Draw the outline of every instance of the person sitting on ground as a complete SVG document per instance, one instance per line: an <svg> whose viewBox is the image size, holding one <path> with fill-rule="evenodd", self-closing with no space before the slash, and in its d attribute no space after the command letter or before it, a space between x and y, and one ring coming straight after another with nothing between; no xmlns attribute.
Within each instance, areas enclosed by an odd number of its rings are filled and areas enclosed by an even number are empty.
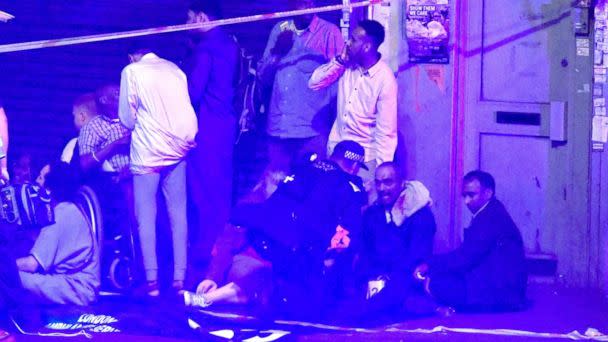
<svg viewBox="0 0 608 342"><path fill-rule="evenodd" d="M367 301L362 307L366 316L386 314L393 317L403 312L405 301L409 295L422 290L410 277L416 266L431 256L436 225L434 215L430 208L432 203L428 189L420 181L406 181L399 166L393 162L384 162L375 171L375 184L378 197L377 202L367 209L363 217L362 236L362 243L357 271L367 287Z"/></svg>
<svg viewBox="0 0 608 342"><path fill-rule="evenodd" d="M426 262L419 265L413 274L415 278L425 283L425 290L441 305L448 306L456 310L497 311L521 309L525 303L527 280L524 247L520 232L502 203L495 198L495 180L489 173L479 170L470 172L464 177L462 194L466 205L474 215L470 225L465 231L462 245L450 253L433 256Z"/></svg>
<svg viewBox="0 0 608 342"><path fill-rule="evenodd" d="M206 279L199 284L197 291L198 297L187 292L185 298L186 304L205 306L211 303L249 303L265 305L275 298L285 304L283 308L273 307L278 310L286 309L286 313L297 312L302 316L314 315L323 311L323 306L342 297L343 287L351 270L353 253L349 250L350 238L358 236L361 222L361 209L367 200L360 178L356 175L364 160L364 149L354 141L343 141L337 145L329 160L317 160L302 166L284 180L273 195L263 203L243 206L236 209L230 223L215 244L215 252ZM226 280L227 285L218 288Z"/></svg>
<svg viewBox="0 0 608 342"><path fill-rule="evenodd" d="M40 232L29 255L16 259L19 278L23 288L36 299L36 302L62 304L87 305L96 301L100 284L99 257L96 241L92 233L88 220L83 213L72 201L78 188L72 169L66 163L58 163L52 166L46 177L46 183L51 193L51 199L54 209L55 223L41 228Z"/></svg>

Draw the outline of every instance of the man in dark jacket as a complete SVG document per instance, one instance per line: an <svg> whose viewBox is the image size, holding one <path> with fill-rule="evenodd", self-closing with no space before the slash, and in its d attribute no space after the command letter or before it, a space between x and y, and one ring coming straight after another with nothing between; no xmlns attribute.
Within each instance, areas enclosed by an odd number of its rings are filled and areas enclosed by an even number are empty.
<svg viewBox="0 0 608 342"><path fill-rule="evenodd" d="M414 277L425 282L426 289L440 304L450 306L458 310L477 310L492 311L521 309L525 302L527 279L523 241L520 232L501 202L495 198L495 181L489 173L478 171L469 172L463 179L463 197L466 205L473 214L472 222L465 232L463 243L459 248L449 253L435 256L416 268Z"/></svg>
<svg viewBox="0 0 608 342"><path fill-rule="evenodd" d="M399 166L392 162L387 162L380 165L375 171L375 183L378 201L366 211L363 217L362 236L358 271L360 278L368 290L366 303L359 306L365 310L363 314L368 319L380 318L383 314L393 316L403 311L406 298L417 290L422 294L421 287L409 277L417 265L432 255L433 243L436 226L434 216L430 208L431 202L430 193L420 181L405 181Z"/></svg>
<svg viewBox="0 0 608 342"><path fill-rule="evenodd" d="M349 267L352 263L350 246L350 239L360 235L361 208L367 202L361 179L356 175L364 160L364 149L354 141L343 141L337 145L329 160L316 160L303 166L285 179L274 194L266 202L236 208L230 223L215 243L214 254L206 279L199 284L196 295L185 293L186 305L204 306L210 303L239 303L264 302L270 294L281 302L288 304L287 310L294 309L303 315L319 313L326 300L338 299L343 276L351 273ZM221 287L217 284L228 283Z"/></svg>
<svg viewBox="0 0 608 342"><path fill-rule="evenodd" d="M188 163L188 192L196 213L190 232L190 242L193 248L192 261L196 264L203 264L208 261L212 246L222 227L229 220L232 201L231 196L232 192L233 152L237 123L233 105L236 87L239 49L234 39L222 27L216 26L192 31L192 37L195 43L184 62L184 68L188 78L188 88L191 101L198 118L198 133L196 137L197 147L190 152ZM192 0L189 6L187 23L204 23L222 18L221 0Z"/></svg>

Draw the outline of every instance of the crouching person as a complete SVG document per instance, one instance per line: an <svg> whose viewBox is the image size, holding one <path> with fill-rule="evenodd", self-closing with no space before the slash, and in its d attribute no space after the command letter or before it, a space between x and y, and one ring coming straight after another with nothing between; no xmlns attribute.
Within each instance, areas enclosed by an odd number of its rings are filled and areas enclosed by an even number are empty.
<svg viewBox="0 0 608 342"><path fill-rule="evenodd" d="M77 205L72 202L78 188L78 184L68 164L61 163L52 166L50 172L46 177L46 184L51 193L51 203L54 211L55 223L42 227L29 254L16 260L18 273L23 289L34 297L35 301L41 303L69 304L86 306L96 300L100 284L99 263L98 249L90 227L89 221Z"/></svg>
<svg viewBox="0 0 608 342"><path fill-rule="evenodd" d="M354 141L345 141L338 144L329 160L315 160L288 176L269 199L260 204L239 207L235 211L230 223L217 241L207 278L198 285L197 294L185 293L186 305L206 306L212 303L255 303L265 305L280 314L293 314L310 319L321 318L325 309L346 296L346 290L352 270L351 238L355 240L360 233L361 208L367 202L361 179L356 175L364 160L364 149ZM225 281L227 285L217 287Z"/></svg>

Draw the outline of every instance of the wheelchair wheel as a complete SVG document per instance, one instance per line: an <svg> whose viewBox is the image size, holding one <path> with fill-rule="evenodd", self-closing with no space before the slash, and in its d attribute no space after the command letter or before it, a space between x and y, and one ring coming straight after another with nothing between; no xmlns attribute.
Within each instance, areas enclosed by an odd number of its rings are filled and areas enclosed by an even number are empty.
<svg viewBox="0 0 608 342"><path fill-rule="evenodd" d="M134 278L133 275L133 267L132 262L129 258L117 256L112 261L109 268L108 277L112 286L116 289L120 291L127 291L132 287Z"/></svg>

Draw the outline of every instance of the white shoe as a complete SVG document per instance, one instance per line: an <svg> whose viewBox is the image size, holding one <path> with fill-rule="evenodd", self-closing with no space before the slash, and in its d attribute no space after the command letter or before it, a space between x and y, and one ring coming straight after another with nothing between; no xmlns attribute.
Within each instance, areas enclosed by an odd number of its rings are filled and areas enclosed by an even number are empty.
<svg viewBox="0 0 608 342"><path fill-rule="evenodd" d="M184 299L184 304L187 306L191 306L204 308L210 306L212 303L208 301L207 300L204 295L200 294L193 293L193 292L186 291L183 293Z"/></svg>

